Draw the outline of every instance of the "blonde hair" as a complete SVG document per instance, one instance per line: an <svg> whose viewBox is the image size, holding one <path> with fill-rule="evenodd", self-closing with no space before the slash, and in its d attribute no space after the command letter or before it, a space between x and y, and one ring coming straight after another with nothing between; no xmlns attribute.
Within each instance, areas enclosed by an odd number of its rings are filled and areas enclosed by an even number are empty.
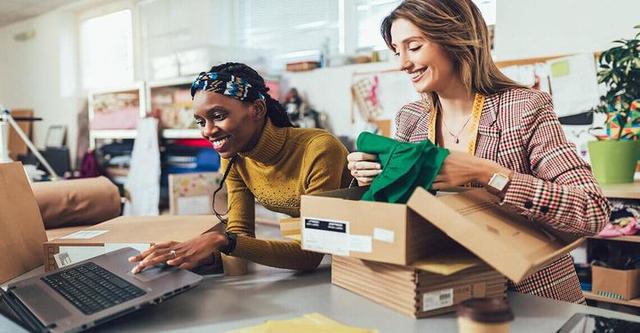
<svg viewBox="0 0 640 333"><path fill-rule="evenodd" d="M405 0L384 19L381 25L381 33L388 47L395 51L392 45L391 28L394 21L398 19L406 19L418 27L428 40L438 44L444 49L452 61L463 84L468 90L486 95L512 88L522 88L523 86L511 80L500 71L493 61L491 55L488 29L477 6L470 0ZM433 91L432 96L437 104L437 95Z"/></svg>

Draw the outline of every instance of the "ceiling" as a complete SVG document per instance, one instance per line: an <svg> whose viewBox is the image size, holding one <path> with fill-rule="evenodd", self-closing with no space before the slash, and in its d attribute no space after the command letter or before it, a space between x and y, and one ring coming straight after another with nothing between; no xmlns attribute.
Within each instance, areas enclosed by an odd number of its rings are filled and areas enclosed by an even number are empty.
<svg viewBox="0 0 640 333"><path fill-rule="evenodd" d="M16 22L38 16L68 4L78 2L78 0L0 0L0 28Z"/></svg>

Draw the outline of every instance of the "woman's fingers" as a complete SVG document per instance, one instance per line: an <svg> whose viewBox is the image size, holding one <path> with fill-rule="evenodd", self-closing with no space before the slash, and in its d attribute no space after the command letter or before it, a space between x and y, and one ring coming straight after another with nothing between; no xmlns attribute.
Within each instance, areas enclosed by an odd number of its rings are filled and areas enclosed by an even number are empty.
<svg viewBox="0 0 640 333"><path fill-rule="evenodd" d="M185 262L186 258L185 256L179 256L179 257L169 260L167 260L166 264L173 266L179 266Z"/></svg>
<svg viewBox="0 0 640 333"><path fill-rule="evenodd" d="M351 170L379 170L381 169L381 165L379 163L375 162L362 161L359 161L355 162L349 162L347 167Z"/></svg>
<svg viewBox="0 0 640 333"><path fill-rule="evenodd" d="M138 262L144 260L146 257L155 252L169 251L168 249L172 244L174 242L167 242L163 243L160 243L152 246L148 249L142 252L138 255L128 258L129 262Z"/></svg>
<svg viewBox="0 0 640 333"><path fill-rule="evenodd" d="M358 181L358 185L360 186L364 186L369 185L373 182L373 179L381 173L381 170L353 170L352 172L351 170L351 175Z"/></svg>
<svg viewBox="0 0 640 333"><path fill-rule="evenodd" d="M378 175L383 171L379 170L374 170L368 169L370 170L356 170L352 171L352 175L357 178L362 178L360 177L368 178L372 178Z"/></svg>
<svg viewBox="0 0 640 333"><path fill-rule="evenodd" d="M366 161L376 161L378 160L377 155L360 152L352 152L354 153L350 153L347 157L348 162Z"/></svg>
<svg viewBox="0 0 640 333"><path fill-rule="evenodd" d="M145 257L141 262L132 269L132 273L138 273L147 267L153 266L161 263L166 262L169 260L176 259L180 256L178 252L174 252L169 248L162 248Z"/></svg>
<svg viewBox="0 0 640 333"><path fill-rule="evenodd" d="M361 186L368 186L372 183L374 178L372 177L356 177L357 182L358 180L358 185Z"/></svg>

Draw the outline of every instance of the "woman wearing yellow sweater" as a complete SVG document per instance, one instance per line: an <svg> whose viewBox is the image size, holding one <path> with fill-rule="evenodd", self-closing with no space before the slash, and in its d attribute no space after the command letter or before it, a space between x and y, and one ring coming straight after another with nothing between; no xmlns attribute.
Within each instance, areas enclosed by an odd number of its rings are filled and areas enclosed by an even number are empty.
<svg viewBox="0 0 640 333"><path fill-rule="evenodd" d="M195 118L202 131L202 136L210 141L222 158L221 170L225 170L223 182L226 178L229 213L226 232L211 231L184 243L170 242L156 245L129 260L138 264L132 271L136 273L147 267L165 262L170 265L188 269L210 262L217 251L266 265L297 270L311 270L316 268L322 258L322 254L303 251L298 242L255 239L255 199L272 211L288 214L295 217L299 216L300 195L331 190L346 186L350 178L346 163L347 150L332 134L323 130L293 128L285 112L278 102L269 96L263 78L255 71L246 65L237 63L225 63L200 74L193 84L191 93L194 100Z"/></svg>

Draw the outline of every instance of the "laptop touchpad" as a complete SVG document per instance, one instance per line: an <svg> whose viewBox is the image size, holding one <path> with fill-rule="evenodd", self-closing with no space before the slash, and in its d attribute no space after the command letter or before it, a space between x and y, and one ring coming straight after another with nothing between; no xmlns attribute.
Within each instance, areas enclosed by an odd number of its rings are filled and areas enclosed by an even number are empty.
<svg viewBox="0 0 640 333"><path fill-rule="evenodd" d="M164 276L177 270L175 267L166 265L157 265L152 267L148 268L137 274L133 274L134 277L139 280L144 282L148 282L159 278Z"/></svg>
<svg viewBox="0 0 640 333"><path fill-rule="evenodd" d="M52 298L45 290L37 285L28 285L15 289L13 292L20 298L23 303L28 305L31 311L46 325L50 324L70 315L70 313L63 307L61 303Z"/></svg>

